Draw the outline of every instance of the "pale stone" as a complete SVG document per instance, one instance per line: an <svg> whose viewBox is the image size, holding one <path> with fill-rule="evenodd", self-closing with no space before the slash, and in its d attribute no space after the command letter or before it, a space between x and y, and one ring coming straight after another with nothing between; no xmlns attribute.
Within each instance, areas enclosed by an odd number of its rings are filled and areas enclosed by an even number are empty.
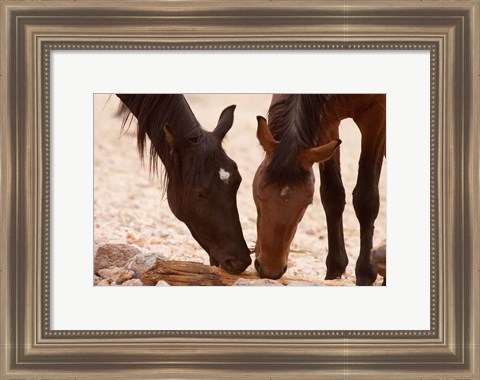
<svg viewBox="0 0 480 380"><path fill-rule="evenodd" d="M114 267L114 268L103 269L99 270L99 274L101 277L117 284L120 284L124 282L133 278L135 274L134 272L123 268Z"/></svg>
<svg viewBox="0 0 480 380"><path fill-rule="evenodd" d="M123 267L128 261L129 259L142 252L136 248L129 245L123 244L107 244L99 247L95 256L94 263L94 273L98 273L102 269L114 267Z"/></svg>
<svg viewBox="0 0 480 380"><path fill-rule="evenodd" d="M235 282L232 286L283 286L282 284L277 281L269 279L264 279L252 280L240 278L240 279Z"/></svg>
<svg viewBox="0 0 480 380"><path fill-rule="evenodd" d="M292 281L287 284L289 286L314 286L317 284L311 283L313 282L301 281Z"/></svg>
<svg viewBox="0 0 480 380"><path fill-rule="evenodd" d="M98 286L110 286L110 284L108 280L106 279L104 279L100 281L95 285Z"/></svg>
<svg viewBox="0 0 480 380"><path fill-rule="evenodd" d="M385 240L376 246L372 248L370 256L370 261L372 265L374 265L377 271L382 277L386 277L386 242Z"/></svg>
<svg viewBox="0 0 480 380"><path fill-rule="evenodd" d="M157 259L165 260L164 256L158 253L140 253L129 259L127 263L124 266L125 269L130 270L134 272L136 278L142 278L143 274L152 268L155 264Z"/></svg>

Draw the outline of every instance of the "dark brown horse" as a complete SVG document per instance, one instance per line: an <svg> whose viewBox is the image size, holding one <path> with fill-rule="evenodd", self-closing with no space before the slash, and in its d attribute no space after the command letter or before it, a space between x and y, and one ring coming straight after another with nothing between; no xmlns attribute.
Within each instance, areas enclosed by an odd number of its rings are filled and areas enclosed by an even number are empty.
<svg viewBox="0 0 480 380"><path fill-rule="evenodd" d="M281 277L286 272L290 244L307 207L312 202L314 191L314 177L312 167L314 163L319 162L321 180L320 195L326 214L328 232L327 279L339 278L344 272L348 263L344 242L342 217L345 204L345 192L340 173L339 124L342 119L352 118L359 127L362 137L357 183L353 192L353 205L360 224L361 247L355 270L357 285L371 285L377 277L377 272L370 262L374 225L379 209L379 198L378 183L385 152L386 124L386 96L381 94L367 95L338 95L274 95L269 111L269 122L259 115L257 136L266 153L265 158L256 172L253 185L253 194L258 213L256 255L255 266L260 276L275 279Z"/></svg>
<svg viewBox="0 0 480 380"><path fill-rule="evenodd" d="M150 152L150 169L157 172L158 157L162 161L164 168L164 183L170 208L176 217L185 223L195 239L209 255L211 265L219 266L231 273L242 273L251 263L250 252L245 242L239 219L236 196L241 180L236 163L226 155L222 147L222 141L232 125L235 106L227 107L221 114L216 128L211 132L204 130L200 125L183 95L125 94L117 94L125 107L124 127L133 114L138 121L137 142L139 153L143 158L147 135L151 141Z"/></svg>

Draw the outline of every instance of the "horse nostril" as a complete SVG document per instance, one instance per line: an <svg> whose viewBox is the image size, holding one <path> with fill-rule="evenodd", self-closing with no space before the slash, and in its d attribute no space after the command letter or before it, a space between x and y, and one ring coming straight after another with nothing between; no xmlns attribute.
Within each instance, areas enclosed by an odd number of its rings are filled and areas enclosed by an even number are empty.
<svg viewBox="0 0 480 380"><path fill-rule="evenodd" d="M255 267L255 268L260 277L263 278L265 277L262 269L260 264L256 258L254 263Z"/></svg>
<svg viewBox="0 0 480 380"><path fill-rule="evenodd" d="M280 271L276 272L270 272L266 273L260 264L258 260L255 260L255 268L257 272L261 278L266 278L276 280L280 278L284 274L287 269L287 265L283 268L283 272Z"/></svg>
<svg viewBox="0 0 480 380"><path fill-rule="evenodd" d="M250 265L251 261L250 257L248 257L248 260L237 260L232 258L224 260L221 265L222 268L228 272L232 274L239 274L243 272Z"/></svg>
<svg viewBox="0 0 480 380"><path fill-rule="evenodd" d="M235 272L234 267L233 259L227 259L222 262L221 267L226 270L226 271L230 273L234 273Z"/></svg>

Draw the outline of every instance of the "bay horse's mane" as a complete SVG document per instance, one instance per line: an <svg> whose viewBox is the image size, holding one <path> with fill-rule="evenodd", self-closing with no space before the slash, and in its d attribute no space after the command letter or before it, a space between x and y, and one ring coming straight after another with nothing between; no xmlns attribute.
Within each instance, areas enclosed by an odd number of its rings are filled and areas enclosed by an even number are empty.
<svg viewBox="0 0 480 380"><path fill-rule="evenodd" d="M333 95L303 94L280 95L279 100L271 105L268 112L268 126L273 136L278 143L273 156L266 169L266 175L267 181L281 185L304 182L307 178L309 172L300 164L298 153L300 149L307 149L317 146L321 133L327 122L327 108L330 108L329 101Z"/></svg>
<svg viewBox="0 0 480 380"><path fill-rule="evenodd" d="M137 148L142 161L146 155L147 135L151 141L149 153L149 166L151 174L158 174L159 169L158 158L162 161L164 167L162 184L164 191L168 186L169 181L174 185L181 176L175 161L177 158L172 153L172 149L165 136L164 127L166 123L174 135L176 144L181 145L186 143L194 146L193 160L191 164L195 174L191 180L195 183L198 174L202 173L203 168L220 159L221 150L217 148L219 143L214 136L203 129L194 114L184 96L180 94L116 94L122 100L119 111L123 114L122 131L130 126L134 115L137 120ZM190 186L178 186L178 190L186 189Z"/></svg>

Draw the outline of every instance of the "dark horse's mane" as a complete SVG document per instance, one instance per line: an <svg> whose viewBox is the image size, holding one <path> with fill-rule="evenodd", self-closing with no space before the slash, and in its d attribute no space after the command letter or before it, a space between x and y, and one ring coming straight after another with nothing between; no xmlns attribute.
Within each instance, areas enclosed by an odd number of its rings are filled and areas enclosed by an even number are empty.
<svg viewBox="0 0 480 380"><path fill-rule="evenodd" d="M326 117L326 112L331 95L303 94L291 94L282 96L279 101L272 104L268 112L268 126L273 136L279 143L276 148L272 159L266 169L266 177L269 182L276 183L280 185L304 182L308 176L308 171L301 164L298 157L299 149L306 149L318 146L319 137L327 122Z"/></svg>
<svg viewBox="0 0 480 380"><path fill-rule="evenodd" d="M175 186L180 174L177 158L172 153L172 149L165 136L164 127L166 123L174 135L176 144L193 144L194 148L193 160L191 164L195 175L190 179L195 182L198 174L213 161L218 160L220 153L213 135L202 129L184 96L180 94L116 94L122 102L120 111L123 115L122 130L129 126L133 120L132 115L137 119L137 146L139 154L142 159L146 156L147 135L150 139L149 164L151 173L157 174L159 169L158 158L160 158L165 169L162 183L164 191L168 186L169 181ZM178 186L178 190L185 189L189 186Z"/></svg>

